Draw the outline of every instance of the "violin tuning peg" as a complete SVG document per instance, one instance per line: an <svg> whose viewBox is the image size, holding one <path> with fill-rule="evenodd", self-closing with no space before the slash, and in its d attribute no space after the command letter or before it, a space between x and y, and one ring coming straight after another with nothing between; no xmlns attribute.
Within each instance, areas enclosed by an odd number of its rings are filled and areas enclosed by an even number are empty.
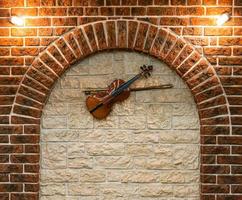
<svg viewBox="0 0 242 200"><path fill-rule="evenodd" d="M148 72L148 76L151 76L150 72L149 74Z"/></svg>
<svg viewBox="0 0 242 200"><path fill-rule="evenodd" d="M149 65L148 68L149 70L153 70L153 66L151 65Z"/></svg>
<svg viewBox="0 0 242 200"><path fill-rule="evenodd" d="M140 69L143 70L143 66L140 66Z"/></svg>

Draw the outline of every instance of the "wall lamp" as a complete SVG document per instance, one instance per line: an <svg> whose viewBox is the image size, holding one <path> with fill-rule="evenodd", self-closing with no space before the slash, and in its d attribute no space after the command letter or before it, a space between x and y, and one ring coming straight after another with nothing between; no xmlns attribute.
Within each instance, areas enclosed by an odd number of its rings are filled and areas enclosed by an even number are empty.
<svg viewBox="0 0 242 200"><path fill-rule="evenodd" d="M224 23L228 21L231 17L232 16L228 13L223 13L223 14L217 17L216 24L219 26L223 25Z"/></svg>
<svg viewBox="0 0 242 200"><path fill-rule="evenodd" d="M13 16L10 18L10 22L15 25L18 26L24 26L25 20L25 18L21 16Z"/></svg>

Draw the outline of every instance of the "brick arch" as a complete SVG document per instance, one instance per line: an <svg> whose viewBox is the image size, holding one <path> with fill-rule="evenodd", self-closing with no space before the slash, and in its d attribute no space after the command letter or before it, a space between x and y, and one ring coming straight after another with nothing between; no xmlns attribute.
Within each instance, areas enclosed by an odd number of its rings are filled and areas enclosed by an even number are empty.
<svg viewBox="0 0 242 200"><path fill-rule="evenodd" d="M222 86L213 68L202 54L200 53L188 42L168 29L161 28L151 24L142 21L126 20L107 20L86 24L76 28L65 34L50 45L37 57L26 73L20 85L15 98L11 116L11 124L23 124L25 133L39 132L39 127L42 110L54 84L65 71L75 63L94 53L105 50L118 49L123 49L136 51L148 54L157 58L168 65L172 69L186 82L192 93L197 104L200 119L201 129L201 165L209 163L205 154L212 150L216 155L216 138L207 135L215 135L215 132L223 132L225 135L230 133L230 117L227 100ZM209 193L210 189L213 190L213 185L207 186L206 184L201 187L202 192ZM202 177L201 182L206 183L206 172L201 168ZM37 157L33 162L38 164L39 158L39 153L34 152ZM229 149L224 149L224 153L228 153ZM23 162L30 162L27 157ZM214 146L206 146L206 144L214 144ZM33 153L31 148L28 153ZM29 141L25 137L23 140ZM38 144L38 139L35 143Z"/></svg>
<svg viewBox="0 0 242 200"><path fill-rule="evenodd" d="M229 124L229 115L226 98L223 88L213 68L205 58L189 43L171 31L142 21L124 20L110 20L86 24L76 28L65 34L55 41L38 56L26 73L16 95L11 119L13 124L21 122L31 124L39 124L39 120L41 116L41 111L53 85L56 81L70 66L86 57L99 51L114 49L124 49L137 51L145 53L155 57L166 63L172 69L184 80L190 89L198 106L201 121L201 125L220 125ZM206 109L218 105L225 105L220 107L212 109Z"/></svg>

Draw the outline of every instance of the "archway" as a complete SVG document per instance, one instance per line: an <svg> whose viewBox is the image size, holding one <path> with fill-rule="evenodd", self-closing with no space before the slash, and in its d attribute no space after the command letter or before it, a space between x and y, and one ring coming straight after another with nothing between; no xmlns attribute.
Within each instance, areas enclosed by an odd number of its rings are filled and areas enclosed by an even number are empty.
<svg viewBox="0 0 242 200"><path fill-rule="evenodd" d="M130 20L107 20L83 25L65 34L60 38L54 42L40 54L26 73L19 88L14 103L11 118L11 124L22 124L25 128L25 133L30 135L23 135L23 140L38 144L38 138L40 119L43 107L48 97L53 86L58 79L70 66L86 57L99 51L111 49L124 49L143 52L153 56L166 63L172 69L176 71L187 84L191 91L196 102L200 118L201 130L201 142L202 156L207 153L209 147L204 144L211 143L213 138L202 135L209 135L219 129L223 131L229 132L228 126L223 127L223 125L230 125L230 121L225 94L218 78L214 70L203 56L189 43L169 30L158 27L145 22ZM30 168L34 162L38 167L39 157L39 152L30 147L25 150L30 155L22 156L15 156L21 163L25 163L25 166ZM201 159L201 164L208 162L206 159ZM37 168L31 172L38 174Z"/></svg>

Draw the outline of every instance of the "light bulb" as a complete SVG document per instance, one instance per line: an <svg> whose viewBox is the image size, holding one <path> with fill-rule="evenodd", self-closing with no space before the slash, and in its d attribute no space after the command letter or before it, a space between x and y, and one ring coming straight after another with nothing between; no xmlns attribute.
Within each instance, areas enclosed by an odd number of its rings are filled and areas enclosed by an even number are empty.
<svg viewBox="0 0 242 200"><path fill-rule="evenodd" d="M24 24L24 18L22 17L17 16L13 16L13 18L12 16L10 20L12 24L19 26L23 26Z"/></svg>
<svg viewBox="0 0 242 200"><path fill-rule="evenodd" d="M221 26L222 25L230 19L230 15L227 13L225 13L217 17L217 21L216 21L218 26Z"/></svg>

